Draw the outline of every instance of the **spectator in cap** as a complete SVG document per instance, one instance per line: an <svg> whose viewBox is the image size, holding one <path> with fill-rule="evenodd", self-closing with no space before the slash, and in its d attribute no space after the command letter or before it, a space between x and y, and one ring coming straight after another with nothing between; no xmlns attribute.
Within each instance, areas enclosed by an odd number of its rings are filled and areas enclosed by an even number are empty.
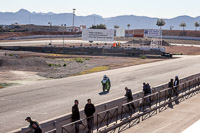
<svg viewBox="0 0 200 133"><path fill-rule="evenodd" d="M128 87L125 87L126 94L124 95L127 97L127 101L128 103L134 100L133 99L133 98L131 89L128 89ZM130 110L131 110L130 105L131 105L134 110L135 108L133 103L127 105L129 109Z"/></svg>
<svg viewBox="0 0 200 133"><path fill-rule="evenodd" d="M42 131L38 123L38 122L32 120L31 117L27 117L25 120L30 123L29 128L30 128L34 130L34 133L42 133Z"/></svg>

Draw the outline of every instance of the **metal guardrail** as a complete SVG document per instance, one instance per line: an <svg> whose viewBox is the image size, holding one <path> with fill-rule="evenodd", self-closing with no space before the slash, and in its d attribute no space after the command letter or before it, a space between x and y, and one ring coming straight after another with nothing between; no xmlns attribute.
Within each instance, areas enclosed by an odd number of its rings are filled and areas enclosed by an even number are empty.
<svg viewBox="0 0 200 133"><path fill-rule="evenodd" d="M104 132L102 133L113 132L122 131L128 127L129 127L133 126L150 117L168 108L167 105L175 101L176 102L181 102L199 93L200 91L199 86L200 88L200 78L198 74L198 78L196 78L191 76L189 77L193 79L192 80L188 80L188 78L185 78L182 83L181 82L178 89L179 95L175 97L172 95L173 96L171 100L169 100L169 93L170 88L164 89L166 85L165 86L161 86L160 89L155 89L156 92L150 95L143 97L137 96L139 99L123 104L122 100L119 105L115 104L116 107L100 112L96 115L94 116L95 120L94 126L93 127L93 131L96 132ZM53 126L50 131L47 132L48 129L45 129L46 133L55 133L57 128L57 132L66 133L74 133L75 131L75 124L79 122L79 133L86 133L87 131L87 119L85 118L78 121L64 125L60 124L59 123ZM149 99L151 100L150 104L147 104ZM97 123L97 115L99 115L98 121ZM104 122L104 125L99 123ZM23 131L24 133L27 131ZM172 93L174 93L173 90ZM127 106L130 105L129 107ZM129 109L130 106L130 111Z"/></svg>
<svg viewBox="0 0 200 133"><path fill-rule="evenodd" d="M44 133L56 133L56 129L51 130Z"/></svg>
<svg viewBox="0 0 200 133"><path fill-rule="evenodd" d="M167 109L167 105L172 105L173 102L181 102L199 93L200 93L200 78L195 78L197 79L190 80L180 84L179 86L174 86L179 88L177 88L177 90L179 95L177 96L175 96L175 94L174 89L170 88L165 89L159 92L146 96L143 98L138 99L122 105L121 118L121 123L118 124L113 127L107 129L103 131L100 132L102 133L113 132L119 132L123 131L127 128L129 128L137 124L142 120L142 121L147 119L152 116L156 115L159 112L157 111L161 112L166 109ZM134 105L134 108L128 108L132 105ZM150 103L148 103L149 101L150 99ZM171 96L170 94L171 92ZM142 103L141 101L142 99Z"/></svg>
<svg viewBox="0 0 200 133"><path fill-rule="evenodd" d="M88 118L92 118L92 119L95 117L91 116L93 117L84 118L80 120L67 124L63 126L62 127L62 133L76 133L76 127L78 127L79 131L78 133L87 133L88 131L87 124L87 120ZM92 131L89 133L93 133L93 130ZM93 129L93 125L92 128Z"/></svg>
<svg viewBox="0 0 200 133"><path fill-rule="evenodd" d="M111 123L115 122L116 124L118 120L118 107L114 107L114 108L107 110L104 111L97 114L97 132L99 129L100 128L106 125L108 127Z"/></svg>
<svg viewBox="0 0 200 133"><path fill-rule="evenodd" d="M128 127L128 128L137 124L141 121L143 121L155 115L159 112L161 112L166 109L167 109L167 105L172 104L172 102L181 102L199 93L200 91L200 78L195 78L197 79L190 80L180 84L179 86L174 86L178 88L177 89L179 95L175 96L176 92L172 88L168 88L143 97L133 101L124 104L120 107L115 107L104 111L97 114L97 118L96 129L93 129L101 133L114 132L120 132L124 130ZM85 133L87 128L87 124L82 122L86 119L86 118L79 121L73 123L68 124L62 127L62 133L74 133L74 131L75 123L77 123L81 121L83 125L83 128L81 129L81 133ZM65 128L70 126L74 126L74 127L68 130ZM121 109L121 113L119 113L120 108ZM119 118L118 115L122 115Z"/></svg>

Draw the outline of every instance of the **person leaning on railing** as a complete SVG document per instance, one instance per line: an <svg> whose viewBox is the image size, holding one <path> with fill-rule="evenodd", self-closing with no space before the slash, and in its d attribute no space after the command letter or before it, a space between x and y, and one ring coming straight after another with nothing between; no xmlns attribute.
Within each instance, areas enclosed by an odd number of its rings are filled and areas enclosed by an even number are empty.
<svg viewBox="0 0 200 133"><path fill-rule="evenodd" d="M131 89L128 89L128 87L125 87L126 94L124 95L127 97L127 101L128 103L134 100L133 99L133 98ZM127 106L128 106L129 110L131 110L129 103ZM131 105L134 110L134 106L132 102Z"/></svg>
<svg viewBox="0 0 200 133"><path fill-rule="evenodd" d="M29 128L33 129L34 131L34 133L42 133L42 131L40 127L38 122L32 120L31 117L27 117L25 120L30 123Z"/></svg>

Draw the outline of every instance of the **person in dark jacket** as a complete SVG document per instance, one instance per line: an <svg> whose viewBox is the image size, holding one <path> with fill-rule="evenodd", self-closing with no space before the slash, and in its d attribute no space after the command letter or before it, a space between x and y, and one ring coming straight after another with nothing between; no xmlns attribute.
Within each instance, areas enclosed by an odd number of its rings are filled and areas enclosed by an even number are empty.
<svg viewBox="0 0 200 133"><path fill-rule="evenodd" d="M143 88L144 96L146 96L148 94L147 87L146 83L143 83Z"/></svg>
<svg viewBox="0 0 200 133"><path fill-rule="evenodd" d="M78 100L75 100L74 102L74 106L72 108L72 122L74 122L80 120L80 115L78 105L79 104ZM79 133L79 124L81 123L75 123L75 133Z"/></svg>
<svg viewBox="0 0 200 133"><path fill-rule="evenodd" d="M133 101L133 98L131 89L128 89L128 87L125 87L126 94L125 95L127 98L127 102L129 102ZM127 106L128 106L129 110L131 110L129 103ZM134 110L135 108L133 104L132 103L131 105Z"/></svg>
<svg viewBox="0 0 200 133"><path fill-rule="evenodd" d="M174 85L174 87L175 95L178 96L179 83L179 79L177 75L175 78Z"/></svg>
<svg viewBox="0 0 200 133"><path fill-rule="evenodd" d="M168 88L170 88L168 92L169 94L169 99L171 100L172 95L174 88L174 83L172 78L168 84Z"/></svg>
<svg viewBox="0 0 200 133"><path fill-rule="evenodd" d="M151 88L148 82L147 84L145 83L143 83L143 88L144 96L146 96L150 94L151 94Z"/></svg>
<svg viewBox="0 0 200 133"><path fill-rule="evenodd" d="M94 122L93 118L94 120L93 115L95 112L95 106L91 103L91 99L88 99L87 102L89 102L85 105L84 112L87 118L88 132L89 133L91 133L93 129L93 120Z"/></svg>
<svg viewBox="0 0 200 133"><path fill-rule="evenodd" d="M34 129L34 133L42 133L42 131L38 123L38 122L32 120L31 117L27 117L25 120L30 123L29 127L33 129Z"/></svg>
<svg viewBox="0 0 200 133"><path fill-rule="evenodd" d="M144 100L146 101L147 105L151 106L151 97L145 97L151 94L152 92L151 88L148 82L147 84L145 83L143 83L143 91L145 99Z"/></svg>

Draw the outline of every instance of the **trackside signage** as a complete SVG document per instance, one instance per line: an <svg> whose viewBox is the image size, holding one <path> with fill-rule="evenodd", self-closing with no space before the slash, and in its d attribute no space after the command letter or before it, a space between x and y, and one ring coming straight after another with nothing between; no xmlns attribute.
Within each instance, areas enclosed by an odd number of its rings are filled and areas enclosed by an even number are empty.
<svg viewBox="0 0 200 133"><path fill-rule="evenodd" d="M116 31L116 36L119 37L125 37L125 29L119 28L117 28Z"/></svg>
<svg viewBox="0 0 200 133"><path fill-rule="evenodd" d="M162 31L158 29L145 29L144 32L144 37L157 38L161 37L162 35Z"/></svg>
<svg viewBox="0 0 200 133"><path fill-rule="evenodd" d="M82 40L91 41L106 41L113 42L114 40L114 30L110 29L112 30L97 29L84 29L82 32Z"/></svg>

